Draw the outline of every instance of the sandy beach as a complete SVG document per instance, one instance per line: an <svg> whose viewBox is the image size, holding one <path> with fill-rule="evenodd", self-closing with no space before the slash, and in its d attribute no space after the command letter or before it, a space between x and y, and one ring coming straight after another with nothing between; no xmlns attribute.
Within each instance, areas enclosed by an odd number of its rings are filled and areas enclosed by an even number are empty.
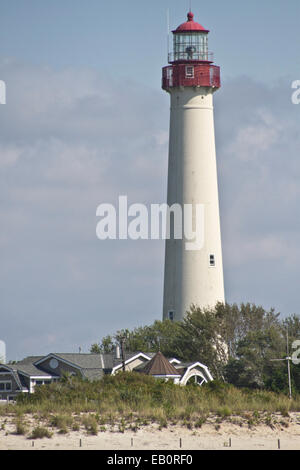
<svg viewBox="0 0 300 470"><path fill-rule="evenodd" d="M218 431L212 422L204 425L199 429L190 430L183 426L175 425L159 430L155 424L144 427L135 432L127 430L123 433L108 428L105 432L99 432L96 436L88 435L84 429L77 431L72 431L67 434L59 434L57 430L52 429L53 435L50 439L46 438L33 440L26 436L14 434L15 428L13 419L1 417L0 444L0 450L164 450L272 450L278 450L278 440L280 440L280 450L300 450L300 413L291 413L289 417L282 420L280 415L273 417L278 424L271 427L263 424L250 427L243 423L236 424L225 421L221 423Z"/></svg>

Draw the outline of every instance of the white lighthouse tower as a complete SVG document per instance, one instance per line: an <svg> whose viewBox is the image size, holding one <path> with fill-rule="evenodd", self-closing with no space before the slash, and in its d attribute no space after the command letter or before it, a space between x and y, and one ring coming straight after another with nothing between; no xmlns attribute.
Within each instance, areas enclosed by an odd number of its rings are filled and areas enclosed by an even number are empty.
<svg viewBox="0 0 300 470"><path fill-rule="evenodd" d="M202 308L215 306L217 302L224 302L224 289L218 191L213 106L213 95L220 87L220 67L213 65L212 55L208 50L208 30L195 21L193 13L188 12L188 21L179 26L173 33L173 52L169 54L169 66L163 68L162 88L170 94L171 100L168 181L168 205L180 204L182 208L184 204L202 204L204 209L204 246L197 251L187 251L186 240L172 237L166 241L163 318L180 322L193 303Z"/></svg>

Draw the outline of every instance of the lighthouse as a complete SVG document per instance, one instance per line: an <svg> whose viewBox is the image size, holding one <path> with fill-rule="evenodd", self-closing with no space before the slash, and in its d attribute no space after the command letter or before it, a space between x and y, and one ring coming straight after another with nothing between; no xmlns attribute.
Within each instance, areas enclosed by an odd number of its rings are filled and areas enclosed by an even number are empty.
<svg viewBox="0 0 300 470"><path fill-rule="evenodd" d="M182 207L186 204L203 206L203 244L199 250L187 250L184 236L179 239L173 236L166 240L165 257L163 315L163 320L181 321L192 304L201 308L214 307L217 302L224 302L224 287L217 173L214 124L213 95L220 87L220 68L213 63L213 55L208 49L208 30L195 21L193 13L189 11L187 21L173 31L173 49L168 58L169 65L163 68L162 88L170 94L170 123L167 202L170 209L174 204Z"/></svg>

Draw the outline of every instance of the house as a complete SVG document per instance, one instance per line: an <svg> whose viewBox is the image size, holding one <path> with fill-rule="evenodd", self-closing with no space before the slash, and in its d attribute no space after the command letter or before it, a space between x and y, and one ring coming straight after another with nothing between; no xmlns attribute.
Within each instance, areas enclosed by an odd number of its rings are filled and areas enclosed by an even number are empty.
<svg viewBox="0 0 300 470"><path fill-rule="evenodd" d="M101 379L106 374L114 375L123 369L123 362L117 349L115 353L104 354L58 353L51 353L45 356L31 356L14 364L0 364L0 400L13 400L19 393L33 393L36 387L58 381L65 374L76 375L92 381ZM151 353L136 352L125 354L124 361L125 370L142 373L167 380L173 380L175 384L185 385L190 381L194 381L200 385L213 380L208 368L200 362L190 363L183 363L175 358L166 359L161 352Z"/></svg>
<svg viewBox="0 0 300 470"><path fill-rule="evenodd" d="M176 358L168 359L160 352L159 352L154 355L150 361L137 367L136 370L141 373L147 374L157 378L169 380L173 380L175 384L186 385L190 380L200 385L200 386L208 382L214 380L207 367L200 362L190 363L183 363Z"/></svg>

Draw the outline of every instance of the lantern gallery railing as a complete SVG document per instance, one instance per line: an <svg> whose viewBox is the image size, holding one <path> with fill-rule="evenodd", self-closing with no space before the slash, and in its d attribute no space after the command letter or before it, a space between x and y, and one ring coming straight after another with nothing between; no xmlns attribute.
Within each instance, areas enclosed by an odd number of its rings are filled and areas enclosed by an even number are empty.
<svg viewBox="0 0 300 470"><path fill-rule="evenodd" d="M194 49L196 48L191 47L187 47L185 51L181 52L173 52L169 53L168 58L169 63L172 63L178 61L199 61L212 62L214 61L212 52L200 51L200 52Z"/></svg>

